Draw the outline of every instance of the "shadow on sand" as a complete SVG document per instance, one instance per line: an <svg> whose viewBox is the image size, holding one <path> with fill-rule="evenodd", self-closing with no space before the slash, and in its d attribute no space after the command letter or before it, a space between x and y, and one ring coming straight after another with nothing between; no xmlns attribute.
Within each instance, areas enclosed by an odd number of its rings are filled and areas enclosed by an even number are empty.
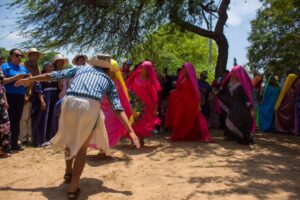
<svg viewBox="0 0 300 200"><path fill-rule="evenodd" d="M121 194L127 196L131 196L133 192L129 191L121 191L109 188L103 186L103 182L100 180L92 178L84 178L80 180L81 192L79 197L78 200L86 200L90 196L101 193L110 193L117 194L115 193ZM0 191L10 191L31 192L35 192L42 193L44 197L45 197L49 200L63 200L67 199L67 195L66 195L68 187L68 185L66 184L62 184L56 187L51 187L29 188L22 188L2 187L1 186Z"/></svg>

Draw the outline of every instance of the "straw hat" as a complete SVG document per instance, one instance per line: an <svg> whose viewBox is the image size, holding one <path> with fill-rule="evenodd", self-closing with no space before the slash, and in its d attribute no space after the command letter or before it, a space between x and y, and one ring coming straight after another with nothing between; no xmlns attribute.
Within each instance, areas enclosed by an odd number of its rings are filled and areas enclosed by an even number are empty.
<svg viewBox="0 0 300 200"><path fill-rule="evenodd" d="M30 54L31 53L38 53L39 55L43 54L40 52L35 48L31 48L27 51L26 55L27 54L28 57Z"/></svg>
<svg viewBox="0 0 300 200"><path fill-rule="evenodd" d="M77 60L79 57L83 57L86 63L88 59L88 57L87 56L82 54L79 54L77 55L73 58L72 63L74 65L79 65L77 64Z"/></svg>
<svg viewBox="0 0 300 200"><path fill-rule="evenodd" d="M64 60L64 68L67 64L68 66L68 58L65 57L61 54L56 54L53 59L52 63L54 63L58 60Z"/></svg>
<svg viewBox="0 0 300 200"><path fill-rule="evenodd" d="M109 69L110 71L114 71L115 69L115 67L109 62L105 61L103 57L102 57L97 55L93 57L87 61L88 64L95 67L99 67ZM108 58L107 56L106 58ZM109 57L110 59L110 56Z"/></svg>
<svg viewBox="0 0 300 200"><path fill-rule="evenodd" d="M110 60L111 58L112 57L108 54L97 54L94 56L101 60Z"/></svg>

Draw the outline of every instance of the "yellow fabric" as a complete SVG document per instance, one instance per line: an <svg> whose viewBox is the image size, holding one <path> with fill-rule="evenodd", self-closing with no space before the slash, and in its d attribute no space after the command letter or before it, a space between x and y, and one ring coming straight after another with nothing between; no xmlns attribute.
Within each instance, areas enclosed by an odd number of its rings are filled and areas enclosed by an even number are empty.
<svg viewBox="0 0 300 200"><path fill-rule="evenodd" d="M118 66L118 64L116 60L112 59L111 58L111 63L115 68L116 70L114 79L119 81L121 85L123 90L124 90L126 96L127 96L129 102L129 96L127 88L124 80L120 70ZM134 122L134 118L132 114L129 119L130 124L132 125Z"/></svg>
<svg viewBox="0 0 300 200"><path fill-rule="evenodd" d="M115 78L115 79L119 81L128 99L129 99L129 96L127 88L124 80L121 73L120 69L119 69L117 61L113 59L111 59L111 64L114 65L115 69L116 67Z"/></svg>
<svg viewBox="0 0 300 200"><path fill-rule="evenodd" d="M289 74L282 88L277 101L275 106L275 110L276 112L279 108L284 98L293 84L297 78L297 75L293 74Z"/></svg>

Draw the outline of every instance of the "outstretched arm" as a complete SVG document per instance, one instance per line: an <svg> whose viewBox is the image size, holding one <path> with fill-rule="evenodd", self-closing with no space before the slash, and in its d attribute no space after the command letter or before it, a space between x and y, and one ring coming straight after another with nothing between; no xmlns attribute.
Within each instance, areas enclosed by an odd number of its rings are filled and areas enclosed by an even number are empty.
<svg viewBox="0 0 300 200"><path fill-rule="evenodd" d="M116 110L114 111L119 119L123 124L128 132L133 141L135 145L138 149L140 148L140 144L139 139L132 128L128 119L124 111L118 110Z"/></svg>
<svg viewBox="0 0 300 200"><path fill-rule="evenodd" d="M12 77L4 77L4 78L3 81L4 79L4 84L9 84L10 83L21 79L24 78L31 76L31 74L18 74Z"/></svg>
<svg viewBox="0 0 300 200"><path fill-rule="evenodd" d="M23 79L21 79L17 81L16 80L15 86L17 87L22 85L26 85L24 86L28 87L33 83L39 81L47 81L51 80L51 78L50 73L46 73L44 74L38 75L36 76Z"/></svg>
<svg viewBox="0 0 300 200"><path fill-rule="evenodd" d="M66 78L73 78L75 75L78 68L74 67L74 68L67 69L60 71L54 71L50 73L47 73L32 77L20 80L15 83L15 86L25 85L27 86L31 83L38 81L41 81L58 80Z"/></svg>

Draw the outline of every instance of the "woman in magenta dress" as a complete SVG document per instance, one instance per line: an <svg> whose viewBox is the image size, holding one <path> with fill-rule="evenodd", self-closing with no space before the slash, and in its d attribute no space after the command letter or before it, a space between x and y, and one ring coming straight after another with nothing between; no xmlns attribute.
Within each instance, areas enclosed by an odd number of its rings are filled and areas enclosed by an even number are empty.
<svg viewBox="0 0 300 200"><path fill-rule="evenodd" d="M133 128L135 132L141 140L142 145L143 143L143 138L146 137L152 136L152 132L155 128L155 126L160 124L160 120L157 116L158 94L158 91L162 89L158 81L157 76L152 63L148 61L143 61L137 68L129 77L126 81L126 85L129 91L130 96L130 100L131 106L133 110L133 114L135 118L134 121Z"/></svg>
<svg viewBox="0 0 300 200"><path fill-rule="evenodd" d="M171 91L170 94L168 104L168 109L166 115L166 122L165 126L172 129L172 141L188 140L191 141L202 141L207 142L211 141L211 134L209 133L207 121L201 112L201 108L200 103L201 98L198 87L196 74L194 67L191 63L185 63L180 71L175 90Z"/></svg>

